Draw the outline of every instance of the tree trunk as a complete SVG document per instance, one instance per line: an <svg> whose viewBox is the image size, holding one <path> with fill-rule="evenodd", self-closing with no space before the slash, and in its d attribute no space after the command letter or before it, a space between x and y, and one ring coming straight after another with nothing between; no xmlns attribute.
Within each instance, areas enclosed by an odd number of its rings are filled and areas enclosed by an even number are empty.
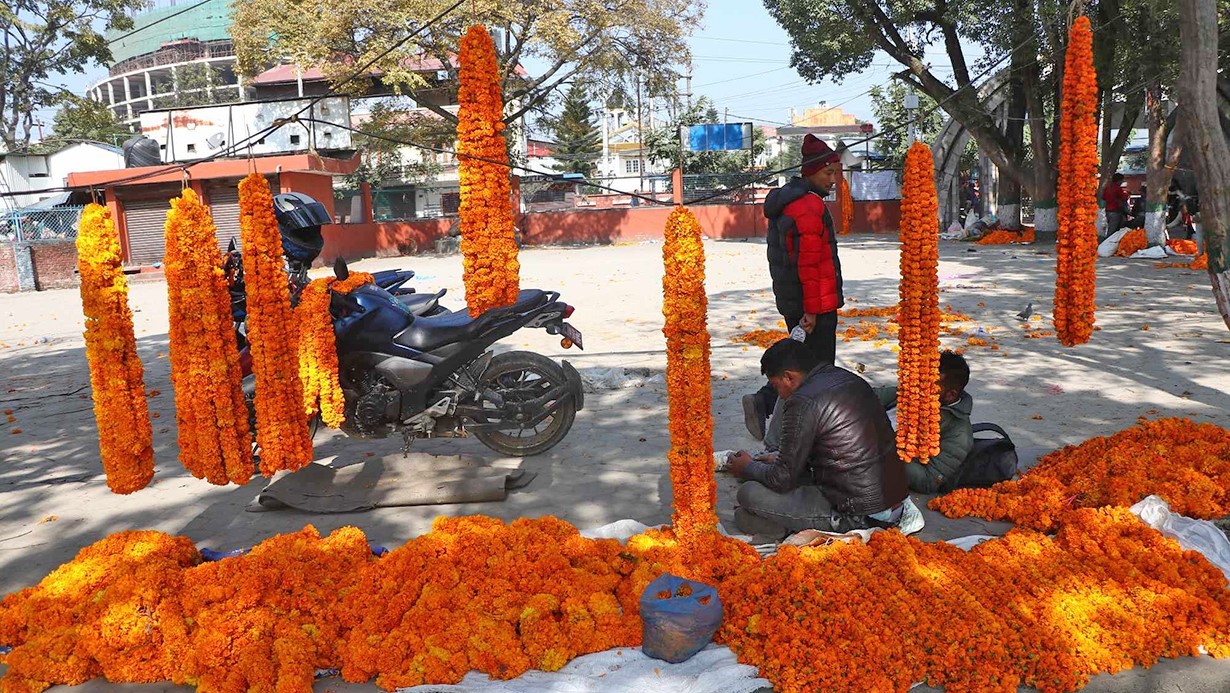
<svg viewBox="0 0 1230 693"><path fill-rule="evenodd" d="M1180 137L1171 137L1175 132L1164 110L1160 84L1156 83L1148 90L1147 107L1149 131L1149 147L1146 174L1147 195L1144 201L1145 219L1145 230L1150 245L1162 245L1166 239L1166 206L1169 188L1182 146Z"/></svg>
<svg viewBox="0 0 1230 693"><path fill-rule="evenodd" d="M1230 329L1230 275L1227 271L1226 259L1228 253L1226 228L1230 215L1230 145L1221 126L1217 103L1218 34L1216 0L1179 0L1182 69L1179 84L1180 101L1188 120L1185 132L1191 153L1200 192L1200 219L1203 229L1204 248L1208 255L1208 270L1216 303L1226 325Z"/></svg>

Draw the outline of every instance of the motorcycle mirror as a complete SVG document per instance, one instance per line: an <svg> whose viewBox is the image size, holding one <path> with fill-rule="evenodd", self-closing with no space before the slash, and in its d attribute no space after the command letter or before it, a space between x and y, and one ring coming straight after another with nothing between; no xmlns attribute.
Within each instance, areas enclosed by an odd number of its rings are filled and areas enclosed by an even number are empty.
<svg viewBox="0 0 1230 693"><path fill-rule="evenodd" d="M232 253L236 252L237 248L236 240L232 237L229 242L227 252Z"/></svg>
<svg viewBox="0 0 1230 693"><path fill-rule="evenodd" d="M339 257L334 264L334 269L335 277L339 280L346 280L349 276L349 271L344 259Z"/></svg>

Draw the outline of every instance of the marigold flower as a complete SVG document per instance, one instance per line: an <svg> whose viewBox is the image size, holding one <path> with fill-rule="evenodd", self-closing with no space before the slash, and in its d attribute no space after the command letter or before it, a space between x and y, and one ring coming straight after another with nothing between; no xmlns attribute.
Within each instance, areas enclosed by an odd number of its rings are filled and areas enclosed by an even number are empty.
<svg viewBox="0 0 1230 693"><path fill-rule="evenodd" d="M1098 157L1097 144L1098 86L1093 62L1092 31L1088 17L1079 16L1070 27L1064 70L1060 123L1060 151L1058 192L1057 278L1053 313L1057 336L1062 344L1070 347L1090 340L1094 323L1097 237L1095 228Z"/></svg>
<svg viewBox="0 0 1230 693"><path fill-rule="evenodd" d="M841 217L841 229L838 235L843 235L851 233L853 229L854 213L854 208L851 189L848 181L845 176L841 176L839 184L838 195Z"/></svg>
<svg viewBox="0 0 1230 693"><path fill-rule="evenodd" d="M332 428L339 428L345 419L345 402L339 379L339 367L333 321L329 308L332 292L347 294L355 288L375 281L371 274L353 271L346 280L340 281L333 277L320 278L312 281L301 291L298 304L295 309L295 319L299 326L299 372L304 398L303 406L307 416L312 416L320 412L323 423Z"/></svg>
<svg viewBox="0 0 1230 693"><path fill-rule="evenodd" d="M1129 257L1138 251L1148 247L1147 235L1144 228L1129 230L1120 240L1114 255L1118 257Z"/></svg>
<svg viewBox="0 0 1230 693"><path fill-rule="evenodd" d="M459 164L461 249L463 256L463 277L469 314L475 318L490 309L514 304L519 294L519 261L514 229L514 213L503 118L504 108L500 76L493 42L486 28L480 25L472 25L461 39L459 57L458 123L457 127Z"/></svg>
<svg viewBox="0 0 1230 693"><path fill-rule="evenodd" d="M1035 229L1032 227L1027 227L1019 231L1003 229L996 229L985 235L976 242L980 245L995 245L1019 243L1032 243L1036 241Z"/></svg>
<svg viewBox="0 0 1230 693"><path fill-rule="evenodd" d="M267 178L252 172L239 185L240 220L245 284L247 290L248 330L256 382L255 402L257 430L256 438L260 451L261 474L270 476L277 471L299 469L312 461L312 443L303 404L302 384L298 376L297 331L290 303L290 294L280 237Z"/></svg>
<svg viewBox="0 0 1230 693"><path fill-rule="evenodd" d="M707 300L704 287L705 269L704 250L699 222L687 207L678 206L669 216L665 227L663 251L664 265L663 290L664 335L667 341L667 383L671 448L668 455L674 504L673 525L680 536L692 540L713 532L717 525L710 381L710 339L706 324Z"/></svg>
<svg viewBox="0 0 1230 693"><path fill-rule="evenodd" d="M143 488L152 480L154 468L151 425L143 378L143 368L137 353L131 310L128 305L128 285L122 269L119 238L107 207L89 203L82 212L76 242L85 328L86 353L89 364L101 459L109 488L115 493L128 494Z"/></svg>
<svg viewBox="0 0 1230 693"><path fill-rule="evenodd" d="M195 191L186 188L180 197L172 200L166 223L166 252L164 263L168 292L171 375L175 390L176 422L181 461L194 476L218 485L247 483L252 474L252 445L248 413L241 386L241 371L221 253L216 242L214 222Z"/></svg>
<svg viewBox="0 0 1230 693"><path fill-rule="evenodd" d="M902 460L926 463L939 453L939 334L941 318L938 296L938 204L934 180L934 167L930 148L921 142L915 142L907 152L904 175L900 236L900 300L897 313L898 332L898 405L897 451Z"/></svg>

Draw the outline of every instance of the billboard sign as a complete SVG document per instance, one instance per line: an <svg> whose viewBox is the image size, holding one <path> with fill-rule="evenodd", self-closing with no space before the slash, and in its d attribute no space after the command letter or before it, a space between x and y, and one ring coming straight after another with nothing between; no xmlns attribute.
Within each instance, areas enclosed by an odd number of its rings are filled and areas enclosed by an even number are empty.
<svg viewBox="0 0 1230 693"><path fill-rule="evenodd" d="M681 126L680 136L683 149L694 152L729 151L750 150L753 146L753 124L749 123L708 124L688 126Z"/></svg>

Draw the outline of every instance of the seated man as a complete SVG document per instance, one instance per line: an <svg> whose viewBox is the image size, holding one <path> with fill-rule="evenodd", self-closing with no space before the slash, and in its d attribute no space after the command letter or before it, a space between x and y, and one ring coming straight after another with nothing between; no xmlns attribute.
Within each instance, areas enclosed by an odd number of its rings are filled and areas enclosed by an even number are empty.
<svg viewBox="0 0 1230 693"><path fill-rule="evenodd" d="M842 532L857 529L896 527L908 535L923 529L922 515L909 499L904 466L895 453L895 438L887 416L871 388L860 376L829 363L821 364L816 353L800 342L786 339L771 346L761 358L762 371L784 403L780 408L782 439L777 456L755 461L746 451L731 456L729 470L744 481L738 489L735 522L742 533L778 539L804 529Z"/></svg>
<svg viewBox="0 0 1230 693"><path fill-rule="evenodd" d="M909 490L919 493L932 494L938 492L945 479L955 475L973 448L974 440L970 418L973 404L971 396L965 391L970 375L969 367L962 355L945 349L940 355L940 453L926 464L912 462L904 464ZM886 410L895 408L897 401L897 386L873 388Z"/></svg>

